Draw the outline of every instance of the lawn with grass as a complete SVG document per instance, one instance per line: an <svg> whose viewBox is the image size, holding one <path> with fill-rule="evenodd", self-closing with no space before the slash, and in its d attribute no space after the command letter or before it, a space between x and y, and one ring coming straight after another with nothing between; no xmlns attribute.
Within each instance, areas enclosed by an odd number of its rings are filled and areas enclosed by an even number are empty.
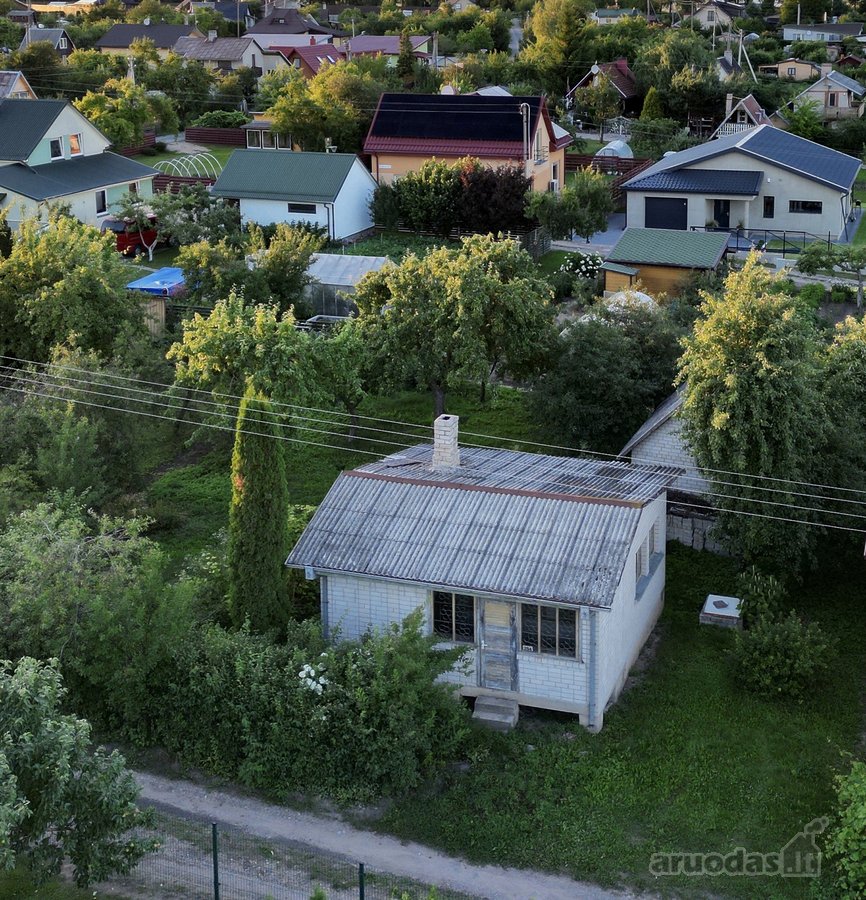
<svg viewBox="0 0 866 900"><path fill-rule="evenodd" d="M853 558L846 568L829 566L797 592L797 603L836 635L839 654L830 677L803 704L760 699L743 691L734 681L731 653L736 638L733 631L698 625L698 613L707 592L733 593L737 568L733 561L669 544L666 602L655 660L606 716L602 733L589 735L571 718L549 714L523 715L516 731L508 735L477 732L468 772L451 769L443 780L397 802L379 826L404 838L426 842L475 861L540 868L610 885L622 884L655 892L677 891L685 896L808 897L810 879L652 877L649 872L650 857L657 852L729 852L740 846L756 852L778 851L810 821L830 810L832 773L844 763L841 753L855 749L863 727L861 701L866 645L866 631L851 624L862 619L864 563Z"/></svg>
<svg viewBox="0 0 866 900"><path fill-rule="evenodd" d="M410 445L432 440L433 402L431 394L406 391L387 398L370 396L361 406L357 439L349 442L346 426L310 422L310 429L289 432L284 443L290 503L302 505L318 505L340 473ZM227 526L230 497L231 435L217 435L217 447L182 454L175 465L164 466L152 479L145 492L145 513L154 519L152 534L176 562L208 546L215 532ZM526 392L500 386L489 393L487 402L480 401L480 392L455 392L448 396L448 411L459 416L464 442L531 449L525 441L544 440L529 416ZM310 413L330 421L346 421L339 415ZM494 442L475 435L495 435Z"/></svg>
<svg viewBox="0 0 866 900"><path fill-rule="evenodd" d="M348 255L356 255L388 257L395 263L400 263L405 256L410 253L415 253L420 256L427 254L430 250L443 246L456 246L456 244L446 238L422 236L411 233L393 232L379 232L374 235L341 248L338 252L342 252Z"/></svg>
<svg viewBox="0 0 866 900"><path fill-rule="evenodd" d="M569 251L552 250L545 254L538 260L538 264L543 274L550 275L558 271L567 258L572 255Z"/></svg>
<svg viewBox="0 0 866 900"><path fill-rule="evenodd" d="M170 160L176 160L183 157L188 157L197 154L180 153L166 150L152 154L137 154L131 158L146 165L153 166L158 162ZM239 147L219 145L208 145L200 152L209 154L214 157L221 167L224 167L231 155Z"/></svg>
<svg viewBox="0 0 866 900"><path fill-rule="evenodd" d="M53 879L46 883L37 886L26 869L20 867L10 871L0 871L0 897L4 900L23 900L33 898L37 900L82 900L102 895L91 889L81 889L58 879ZM112 892L112 896L117 899L120 895Z"/></svg>

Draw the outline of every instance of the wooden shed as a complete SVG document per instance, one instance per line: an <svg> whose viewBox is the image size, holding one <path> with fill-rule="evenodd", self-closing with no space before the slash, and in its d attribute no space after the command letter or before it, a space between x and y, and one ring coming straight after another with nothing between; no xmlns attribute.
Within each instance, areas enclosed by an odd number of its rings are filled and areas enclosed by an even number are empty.
<svg viewBox="0 0 866 900"><path fill-rule="evenodd" d="M639 281L646 291L676 294L692 273L716 269L728 251L729 232L702 232L652 228L627 228L603 264L605 294L631 288Z"/></svg>

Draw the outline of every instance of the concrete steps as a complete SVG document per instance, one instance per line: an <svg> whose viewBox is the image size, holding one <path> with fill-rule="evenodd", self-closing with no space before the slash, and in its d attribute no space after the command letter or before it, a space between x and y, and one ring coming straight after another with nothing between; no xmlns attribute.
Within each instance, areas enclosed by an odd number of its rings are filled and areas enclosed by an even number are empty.
<svg viewBox="0 0 866 900"><path fill-rule="evenodd" d="M519 705L516 700L490 696L478 696L475 702L473 718L485 726L498 731L509 731L516 725L519 715Z"/></svg>

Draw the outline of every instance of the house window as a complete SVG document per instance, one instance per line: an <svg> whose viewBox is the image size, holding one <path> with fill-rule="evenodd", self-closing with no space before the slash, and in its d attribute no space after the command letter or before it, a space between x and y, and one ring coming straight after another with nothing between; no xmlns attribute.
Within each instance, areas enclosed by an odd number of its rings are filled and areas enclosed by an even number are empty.
<svg viewBox="0 0 866 900"><path fill-rule="evenodd" d="M293 213L312 214L316 214L316 204L310 203L288 203L288 212Z"/></svg>
<svg viewBox="0 0 866 900"><path fill-rule="evenodd" d="M63 158L63 146L61 138L57 138L50 141L50 156L51 160Z"/></svg>
<svg viewBox="0 0 866 900"><path fill-rule="evenodd" d="M711 23L715 21L715 11L711 10L710 10L708 11L707 12L707 23Z"/></svg>
<svg viewBox="0 0 866 900"><path fill-rule="evenodd" d="M257 130L248 130L246 134L246 142L247 148L254 149L261 148L261 132Z"/></svg>
<svg viewBox="0 0 866 900"><path fill-rule="evenodd" d="M69 136L70 154L73 156L81 155L82 151L81 146L81 134L73 134Z"/></svg>
<svg viewBox="0 0 866 900"><path fill-rule="evenodd" d="M277 135L277 145L278 149L291 150L292 148L292 142L291 135Z"/></svg>
<svg viewBox="0 0 866 900"><path fill-rule="evenodd" d="M63 50L67 49L68 43L67 38L64 36L59 39L58 45L58 49Z"/></svg>
<svg viewBox="0 0 866 900"><path fill-rule="evenodd" d="M763 219L773 219L775 210L775 200L774 196L764 196L763 201Z"/></svg>
<svg viewBox="0 0 866 900"><path fill-rule="evenodd" d="M530 604L521 604L521 646L524 651L528 651L573 658L577 657L578 643L576 610L568 610L555 607Z"/></svg>
<svg viewBox="0 0 866 900"><path fill-rule="evenodd" d="M433 631L437 635L453 642L472 643L475 639L475 599L472 595L435 591L433 595Z"/></svg>
<svg viewBox="0 0 866 900"><path fill-rule="evenodd" d="M792 213L822 214L823 205L821 201L799 200L791 200L789 203L789 212Z"/></svg>
<svg viewBox="0 0 866 900"><path fill-rule="evenodd" d="M276 145L275 139L275 135L270 131L262 131L262 147L265 149L274 149Z"/></svg>
<svg viewBox="0 0 866 900"><path fill-rule="evenodd" d="M838 95L832 92L828 94L828 107L837 107L837 101Z"/></svg>
<svg viewBox="0 0 866 900"><path fill-rule="evenodd" d="M796 75L796 68L794 67L788 67L787 71L787 75L791 77L795 77Z"/></svg>
<svg viewBox="0 0 866 900"><path fill-rule="evenodd" d="M97 215L104 215L107 211L107 198L105 189L95 192L96 208Z"/></svg>
<svg viewBox="0 0 866 900"><path fill-rule="evenodd" d="M545 158L543 144L543 137L541 128L539 127L535 137L535 162L538 163L542 162Z"/></svg>
<svg viewBox="0 0 866 900"><path fill-rule="evenodd" d="M133 182L128 184L128 192L133 195L138 193L138 182Z"/></svg>

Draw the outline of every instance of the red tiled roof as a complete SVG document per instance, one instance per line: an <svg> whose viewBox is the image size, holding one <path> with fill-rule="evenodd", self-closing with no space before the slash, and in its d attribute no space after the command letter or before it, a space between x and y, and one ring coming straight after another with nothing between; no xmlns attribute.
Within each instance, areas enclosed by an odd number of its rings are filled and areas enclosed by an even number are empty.
<svg viewBox="0 0 866 900"><path fill-rule="evenodd" d="M456 157L471 156L482 158L523 158L523 146L521 142L496 141L458 141L368 136L363 149L367 152L388 152L427 156L452 156Z"/></svg>
<svg viewBox="0 0 866 900"><path fill-rule="evenodd" d="M624 99L632 99L638 95L635 77L625 58L620 58L613 62L596 64L569 92L568 97L576 90L585 86L597 74L604 74Z"/></svg>
<svg viewBox="0 0 866 900"><path fill-rule="evenodd" d="M769 117L751 93L741 100L741 105L748 111L757 125L766 124L770 124Z"/></svg>
<svg viewBox="0 0 866 900"><path fill-rule="evenodd" d="M323 62L335 62L346 59L346 54L344 50L329 43L324 44L297 46L292 47L272 46L269 52L278 52L289 62L294 55L303 60L314 73L318 72Z"/></svg>

